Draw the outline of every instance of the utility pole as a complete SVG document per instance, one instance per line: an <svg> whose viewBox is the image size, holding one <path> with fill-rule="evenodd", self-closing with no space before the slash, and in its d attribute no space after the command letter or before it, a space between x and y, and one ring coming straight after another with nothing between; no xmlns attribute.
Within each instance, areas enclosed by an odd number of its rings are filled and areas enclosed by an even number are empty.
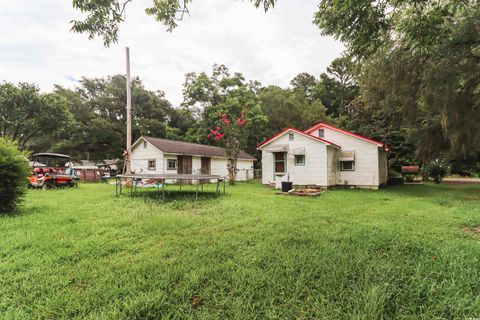
<svg viewBox="0 0 480 320"><path fill-rule="evenodd" d="M127 101L126 105L127 111L127 130L126 149L127 153L126 162L126 174L131 174L131 155L132 133L132 120L131 109L132 105L131 92L130 69L130 60L129 47L126 47L126 85Z"/></svg>

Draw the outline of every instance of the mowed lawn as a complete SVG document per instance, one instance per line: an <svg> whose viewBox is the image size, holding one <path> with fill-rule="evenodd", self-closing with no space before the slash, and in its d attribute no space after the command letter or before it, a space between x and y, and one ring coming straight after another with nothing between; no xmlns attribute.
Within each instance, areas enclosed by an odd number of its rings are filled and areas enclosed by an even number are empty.
<svg viewBox="0 0 480 320"><path fill-rule="evenodd" d="M259 184L244 183L227 189L226 196L195 201L179 199L165 203L146 197L114 197L114 186L102 184L83 184L77 189L29 192L21 210L16 215L0 216L0 315L1 319L253 319L460 319L480 317L480 237L465 228L480 226L480 185L458 186L435 185L390 187L379 191L353 190L328 191L316 199L280 196Z"/></svg>

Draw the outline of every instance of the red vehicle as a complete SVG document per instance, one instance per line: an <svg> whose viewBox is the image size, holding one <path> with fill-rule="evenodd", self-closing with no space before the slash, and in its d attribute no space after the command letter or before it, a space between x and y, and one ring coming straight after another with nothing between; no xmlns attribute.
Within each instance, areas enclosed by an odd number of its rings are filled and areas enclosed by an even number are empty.
<svg viewBox="0 0 480 320"><path fill-rule="evenodd" d="M78 179L75 174L70 160L70 156L61 154L51 153L39 153L33 155L32 170L32 175L29 176L29 187L39 189L48 189L60 187L76 187Z"/></svg>

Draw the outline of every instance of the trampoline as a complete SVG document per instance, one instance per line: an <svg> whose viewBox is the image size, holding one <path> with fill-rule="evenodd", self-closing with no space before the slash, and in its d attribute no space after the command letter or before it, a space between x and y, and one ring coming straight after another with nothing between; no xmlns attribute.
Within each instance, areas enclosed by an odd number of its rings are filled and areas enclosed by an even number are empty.
<svg viewBox="0 0 480 320"><path fill-rule="evenodd" d="M217 196L221 194L220 188L220 184L223 183L223 192L225 195L225 177L220 175L202 174L155 174L123 174L115 176L116 182L116 186L115 195L122 195L122 190L123 182L127 180L132 180L132 185L130 189L130 195L137 191L139 181L146 180L154 181L159 190L161 183L162 198L165 199L165 192L166 180L171 181L170 185L180 185L180 190L183 185L192 183L195 181L196 186L195 195L195 200L198 200L199 186L202 186L202 191L204 182L216 181L216 194Z"/></svg>

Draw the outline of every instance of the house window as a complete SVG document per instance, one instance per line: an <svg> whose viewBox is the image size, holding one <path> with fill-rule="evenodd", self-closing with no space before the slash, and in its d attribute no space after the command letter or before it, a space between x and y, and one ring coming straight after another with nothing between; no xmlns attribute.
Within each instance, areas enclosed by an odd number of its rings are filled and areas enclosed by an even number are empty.
<svg viewBox="0 0 480 320"><path fill-rule="evenodd" d="M341 166L341 171L354 171L355 169L355 161L342 161L340 162Z"/></svg>
<svg viewBox="0 0 480 320"><path fill-rule="evenodd" d="M286 171L286 153L284 152L275 152L274 155L275 173L285 173Z"/></svg>
<svg viewBox="0 0 480 320"><path fill-rule="evenodd" d="M156 160L148 160L148 170L151 171L155 171L156 169Z"/></svg>
<svg viewBox="0 0 480 320"><path fill-rule="evenodd" d="M177 160L175 159L168 159L167 162L167 170L176 170L177 168Z"/></svg>
<svg viewBox="0 0 480 320"><path fill-rule="evenodd" d="M294 134L293 133L289 133L289 141L293 141L294 139Z"/></svg>
<svg viewBox="0 0 480 320"><path fill-rule="evenodd" d="M295 166L304 166L305 164L305 155L296 155L295 154L294 159Z"/></svg>
<svg viewBox="0 0 480 320"><path fill-rule="evenodd" d="M318 132L318 137L323 138L324 138L324 129L319 129Z"/></svg>
<svg viewBox="0 0 480 320"><path fill-rule="evenodd" d="M143 148L146 149L147 149L147 141L143 141Z"/></svg>

